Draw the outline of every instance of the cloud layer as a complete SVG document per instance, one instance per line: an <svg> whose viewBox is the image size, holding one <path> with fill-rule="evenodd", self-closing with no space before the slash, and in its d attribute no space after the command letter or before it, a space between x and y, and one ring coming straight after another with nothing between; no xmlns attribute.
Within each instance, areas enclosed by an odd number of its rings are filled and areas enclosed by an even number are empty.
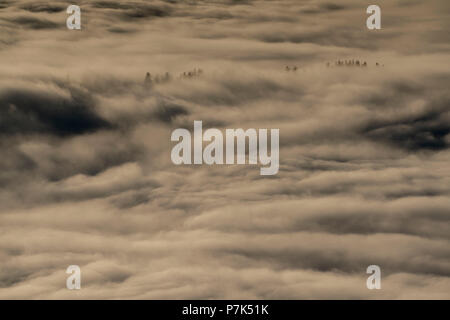
<svg viewBox="0 0 450 320"><path fill-rule="evenodd" d="M450 298L450 149L450 71L449 22L450 6L446 0L416 1L378 1L382 9L382 30L376 32L365 29L366 4L358 0L332 1L299 0L267 1L28 1L3 1L0 11L0 299L114 299L242 299L412 299ZM274 177L261 177L257 166L174 166L170 159L172 130L182 127L192 129L193 120L202 120L205 128L280 128L280 172ZM82 7L82 31L70 31L65 27L67 5L76 3ZM66 267L75 264L82 268L82 290L76 292L65 289ZM382 269L382 290L367 290L365 269L373 263ZM366 60L368 67L336 67L335 60ZM182 76L200 67L204 71L197 77ZM144 84L146 72L150 72L154 83ZM297 72L285 72L286 66L297 66Z"/></svg>

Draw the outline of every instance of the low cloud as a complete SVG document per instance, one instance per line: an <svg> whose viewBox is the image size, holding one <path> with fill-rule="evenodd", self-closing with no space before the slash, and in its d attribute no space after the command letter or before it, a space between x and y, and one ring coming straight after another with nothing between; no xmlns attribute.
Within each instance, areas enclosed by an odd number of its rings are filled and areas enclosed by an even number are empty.
<svg viewBox="0 0 450 320"><path fill-rule="evenodd" d="M383 31L370 33L365 27L366 9L360 1L212 1L81 1L82 31L66 30L66 2L47 3L21 0L1 3L0 24L5 27L0 44L0 169L0 299L111 299L118 298L141 299L444 299L449 297L450 279L448 210L450 193L449 61L446 27L447 1L383 2ZM176 166L170 161L171 133L176 128L192 129L194 119L203 121L204 128L280 128L280 172L275 176L261 177L257 166ZM75 264L82 268L82 290L76 293L65 288L67 266ZM382 269L382 290L366 290L366 268L375 263ZM356 60L367 62L367 67L335 65L335 61ZM416 24L412 16L426 12L428 19Z"/></svg>

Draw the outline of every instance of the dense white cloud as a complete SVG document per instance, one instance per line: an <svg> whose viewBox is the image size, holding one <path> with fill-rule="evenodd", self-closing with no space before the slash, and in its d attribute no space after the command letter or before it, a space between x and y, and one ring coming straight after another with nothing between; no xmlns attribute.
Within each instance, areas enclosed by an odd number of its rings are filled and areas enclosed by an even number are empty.
<svg viewBox="0 0 450 320"><path fill-rule="evenodd" d="M67 1L23 1L6 2L0 10L0 298L76 299L81 298L297 298L366 299L449 298L450 286L449 233L450 145L450 75L448 31L448 1L379 1L383 11L383 30L372 33L365 28L365 7L359 0L331 1L69 1L82 7L82 31L68 31L65 26ZM202 120L205 128L280 128L280 172L274 177L261 177L257 166L174 166L170 159L172 129L183 127L191 129L194 120ZM67 265L78 264L82 271L82 291L72 292L65 288ZM370 263L382 267L382 291L367 290L365 270ZM367 68L334 66L334 60L357 59L368 62ZM171 80L145 87L146 72L162 77L169 71ZM179 75L198 67L204 70L202 76L186 79ZM285 72L285 66L299 66L296 72Z"/></svg>

